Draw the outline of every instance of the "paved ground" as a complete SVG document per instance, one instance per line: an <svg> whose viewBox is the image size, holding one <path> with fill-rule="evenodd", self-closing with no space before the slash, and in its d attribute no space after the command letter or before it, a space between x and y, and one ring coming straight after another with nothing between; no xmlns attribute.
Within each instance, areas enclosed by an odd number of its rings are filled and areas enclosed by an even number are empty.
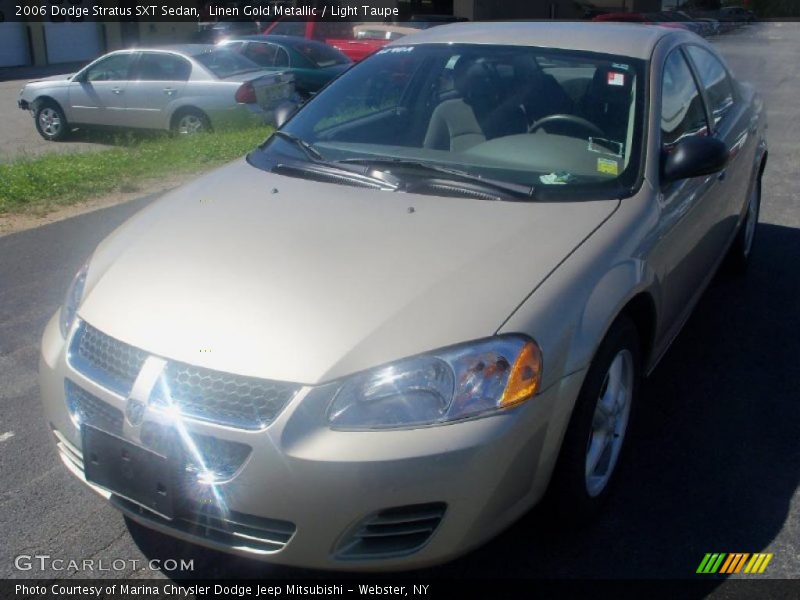
<svg viewBox="0 0 800 600"><path fill-rule="evenodd" d="M799 172L800 98L800 24L764 25L737 33L719 43L741 77L757 82L765 92L770 110L771 161L766 172L762 221L751 271L745 280L717 280L646 387L647 403L616 490L600 520L580 532L553 528L537 510L488 545L451 564L424 572L422 577L524 577L681 578L691 576L705 552L774 552L768 575L775 577L800 577L800 335L800 277L797 265L800 249ZM128 531L121 516L75 481L58 461L41 413L36 382L37 346L44 323L59 304L68 279L100 238L149 200L145 199L0 239L0 482L0 578L24 575L13 568L13 556L41 552L55 557L105 559L194 558L196 573L206 576L294 576L302 573L223 556L136 529ZM148 576L124 570L116 575ZM713 579L708 590L724 583Z"/></svg>
<svg viewBox="0 0 800 600"><path fill-rule="evenodd" d="M104 149L112 145L115 136L100 132L76 132L69 142L48 142L41 138L37 132L29 112L18 109L17 102L20 89L31 79L44 76L33 72L27 73L20 73L20 79L5 80L0 73L0 113L3 117L0 121L0 162L6 162L17 157L35 155L50 151L61 152L69 152ZM50 75L74 71L52 68L45 74Z"/></svg>

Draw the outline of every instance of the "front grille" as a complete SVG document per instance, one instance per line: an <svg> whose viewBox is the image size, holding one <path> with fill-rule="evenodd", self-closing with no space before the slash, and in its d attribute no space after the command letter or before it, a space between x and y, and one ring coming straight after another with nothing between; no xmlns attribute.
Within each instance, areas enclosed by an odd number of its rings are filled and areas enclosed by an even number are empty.
<svg viewBox="0 0 800 600"><path fill-rule="evenodd" d="M124 396L128 395L148 355L144 351L124 343L101 332L85 322L81 322L74 336L69 353L69 362L74 369L108 389Z"/></svg>
<svg viewBox="0 0 800 600"><path fill-rule="evenodd" d="M187 439L183 439L175 428L148 421L142 425L140 439L144 446L164 456L182 456L186 472L196 480L200 478L217 482L232 478L244 463L251 451L251 447L245 444L194 433L186 433Z"/></svg>
<svg viewBox="0 0 800 600"><path fill-rule="evenodd" d="M383 558L413 553L426 544L441 522L446 509L446 503L433 503L403 506L383 510L367 518L358 525L353 533L345 539L337 554L340 558L357 559Z"/></svg>
<svg viewBox="0 0 800 600"><path fill-rule="evenodd" d="M235 375L171 361L166 366L162 375L162 385L157 385L150 400L152 404L163 407L176 406L183 415L214 423L249 430L257 430L265 428L300 390L300 385ZM85 322L81 322L72 340L68 360L74 369L98 384L122 396L128 396L148 356L146 352L106 335Z"/></svg>
<svg viewBox="0 0 800 600"><path fill-rule="evenodd" d="M157 386L151 401L157 406L177 406L182 414L198 419L243 429L254 430L265 428L300 390L299 385L234 375L170 361L162 374L167 386Z"/></svg>
<svg viewBox="0 0 800 600"><path fill-rule="evenodd" d="M91 426L119 436L122 435L124 415L122 411L88 392L69 380L65 380L65 399L71 417L76 425L87 424Z"/></svg>
<svg viewBox="0 0 800 600"><path fill-rule="evenodd" d="M117 496L112 496L111 502L118 508L128 513L132 513L147 521L200 538L226 548L235 548L261 554L278 552L288 544L296 530L295 524L285 521L253 516L233 511L223 511L211 506L207 508L193 507L171 521L165 519L129 501Z"/></svg>

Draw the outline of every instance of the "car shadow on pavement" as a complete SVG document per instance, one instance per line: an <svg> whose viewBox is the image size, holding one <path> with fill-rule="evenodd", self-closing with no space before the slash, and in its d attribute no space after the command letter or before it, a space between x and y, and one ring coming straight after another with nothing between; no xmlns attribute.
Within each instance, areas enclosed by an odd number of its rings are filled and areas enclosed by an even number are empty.
<svg viewBox="0 0 800 600"><path fill-rule="evenodd" d="M479 577L504 578L706 578L710 593L725 577L694 574L706 552L758 552L767 547L785 526L791 502L800 481L800 395L800 310L800 278L794 258L800 256L800 229L761 224L749 272L744 279L718 274L675 343L646 383L632 439L607 506L596 521L580 530L553 522L546 509L537 508L486 545L447 565L400 575L419 579ZM343 576L275 566L210 551L132 526L130 531L139 548L150 558L194 558L194 573L166 573L172 577L278 578ZM776 548L767 575L788 577L800 575L795 557Z"/></svg>

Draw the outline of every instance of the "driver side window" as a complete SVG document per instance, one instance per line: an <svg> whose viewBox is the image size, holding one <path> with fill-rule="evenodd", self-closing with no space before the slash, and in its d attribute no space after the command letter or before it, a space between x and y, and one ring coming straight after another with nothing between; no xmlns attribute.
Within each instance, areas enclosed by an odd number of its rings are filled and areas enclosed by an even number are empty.
<svg viewBox="0 0 800 600"><path fill-rule="evenodd" d="M661 126L662 146L669 149L684 138L699 135L708 135L708 124L702 98L694 78L681 50L677 49L670 54L665 63L662 84L662 99Z"/></svg>
<svg viewBox="0 0 800 600"><path fill-rule="evenodd" d="M123 81L129 79L129 71L132 61L132 54L116 54L102 60L91 67L87 72L85 80L89 82L112 81Z"/></svg>

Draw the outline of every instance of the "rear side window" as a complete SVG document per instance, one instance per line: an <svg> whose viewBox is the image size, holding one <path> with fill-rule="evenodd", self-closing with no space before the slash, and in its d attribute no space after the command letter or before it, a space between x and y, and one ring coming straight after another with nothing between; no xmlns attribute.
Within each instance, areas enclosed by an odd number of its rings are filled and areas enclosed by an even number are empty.
<svg viewBox="0 0 800 600"><path fill-rule="evenodd" d="M689 46L687 50L697 70L701 82L706 91L715 124L719 123L730 111L734 104L734 96L733 85L724 66L710 51L698 46Z"/></svg>
<svg viewBox="0 0 800 600"><path fill-rule="evenodd" d="M191 64L186 60L178 56L170 54L150 53L142 53L136 67L133 79L143 81L187 81L191 73Z"/></svg>
<svg viewBox="0 0 800 600"><path fill-rule="evenodd" d="M708 125L705 111L701 95L691 71L681 51L675 49L667 58L664 69L662 85L662 111L661 118L662 144L669 147L686 137L708 134Z"/></svg>

